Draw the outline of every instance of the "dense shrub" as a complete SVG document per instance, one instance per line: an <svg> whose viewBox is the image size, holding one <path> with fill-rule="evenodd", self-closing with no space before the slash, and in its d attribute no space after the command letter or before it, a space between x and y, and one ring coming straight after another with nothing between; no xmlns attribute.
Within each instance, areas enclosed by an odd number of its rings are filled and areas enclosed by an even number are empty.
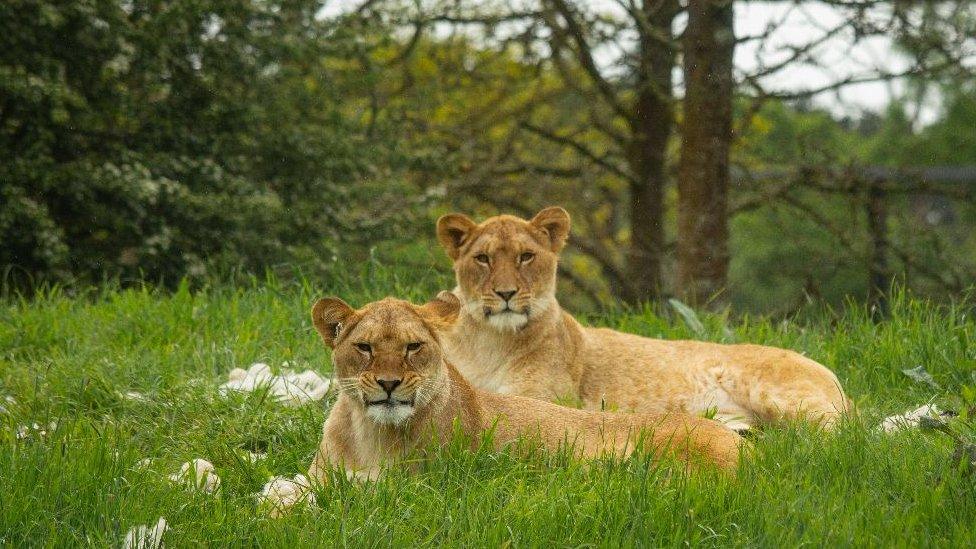
<svg viewBox="0 0 976 549"><path fill-rule="evenodd" d="M345 56L352 39L334 34L335 23L315 20L319 3L311 1L254 2L250 0L183 2L123 2L96 0L56 3L34 0L16 0L0 4L0 263L18 280L139 276L172 281L228 268L260 269L283 261L308 261L333 255L342 244L378 240L402 228L387 222L391 200L399 218L413 211L398 170L407 161L396 152L396 142L375 123L367 145L359 118L340 104L326 60Z"/></svg>

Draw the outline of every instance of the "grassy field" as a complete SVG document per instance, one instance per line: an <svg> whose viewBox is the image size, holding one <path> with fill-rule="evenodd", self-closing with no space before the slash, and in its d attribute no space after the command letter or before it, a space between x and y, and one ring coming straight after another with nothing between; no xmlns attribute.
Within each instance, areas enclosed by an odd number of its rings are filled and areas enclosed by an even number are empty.
<svg viewBox="0 0 976 549"><path fill-rule="evenodd" d="M960 410L972 405L976 366L976 324L966 306L940 307L900 297L889 320L876 325L858 308L787 322L705 316L701 330L679 316L667 319L650 312L615 312L589 317L588 321L654 337L759 342L797 349L835 369L861 414L830 435L798 426L771 427L755 435L756 452L736 480L706 475L688 478L650 467L643 458L584 467L553 456L521 460L509 455L448 450L415 475L391 475L372 485L343 484L318 494L319 508L276 520L258 513L254 497L269 477L306 471L329 404L288 408L255 394L222 398L216 389L231 369L263 360L275 367L286 361L327 374L330 359L310 326L307 310L314 297L335 292L355 305L392 293L418 298L446 280L426 280L410 285L388 273L368 283L335 283L333 288L263 281L246 287L218 287L197 291L108 290L70 297L56 290L29 300L8 297L0 306L0 472L0 545L25 546L119 545L129 527L165 517L171 525L165 539L168 546L413 546L417 545L518 546L744 545L973 546L976 523L976 475L952 462L953 440L940 432L913 430L887 435L873 429L881 417L932 401ZM189 492L165 479L183 462L199 456L214 462L223 484L217 495ZM18 426L53 422L58 427L17 437ZM932 384L914 379L901 372L921 365L932 375ZM268 459L252 464L244 455L245 450L266 450ZM972 440L968 418L953 421L953 428ZM145 394L144 401L123 398L128 390ZM149 467L136 466L144 458L155 459Z"/></svg>

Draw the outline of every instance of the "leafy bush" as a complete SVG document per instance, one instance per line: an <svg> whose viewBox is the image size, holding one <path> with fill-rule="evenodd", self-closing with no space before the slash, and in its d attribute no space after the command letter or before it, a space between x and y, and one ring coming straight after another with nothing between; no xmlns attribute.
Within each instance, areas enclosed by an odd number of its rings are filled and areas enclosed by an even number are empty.
<svg viewBox="0 0 976 549"><path fill-rule="evenodd" d="M96 280L105 276L138 277L171 281L230 268L259 269L285 261L315 261L404 231L393 222L415 211L399 169L409 160L399 153L391 133L373 124L367 146L362 124L354 112L343 111L326 59L346 55L351 37L335 34L336 22L317 22L318 1L256 2L249 0L156 3L85 1L56 4L35 0L22 0L0 5L0 200L0 263L17 279L30 282L73 277Z"/></svg>

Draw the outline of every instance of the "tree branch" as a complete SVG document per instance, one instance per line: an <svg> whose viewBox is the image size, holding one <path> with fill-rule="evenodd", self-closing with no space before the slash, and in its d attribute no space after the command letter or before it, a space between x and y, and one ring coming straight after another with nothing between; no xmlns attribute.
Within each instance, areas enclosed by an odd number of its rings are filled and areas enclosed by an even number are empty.
<svg viewBox="0 0 976 549"><path fill-rule="evenodd" d="M575 48L570 47L576 54L578 62L594 84L602 97L617 114L628 120L632 115L629 109L625 108L615 89L600 71L594 59L584 32L580 26L573 9L563 0L544 0L544 4L551 4L560 15L565 23L565 28L561 27L553 18L547 17L551 31L563 44L567 33L575 44Z"/></svg>
<svg viewBox="0 0 976 549"><path fill-rule="evenodd" d="M555 143L571 148L595 164L610 172L624 180L632 183L636 180L632 176L610 162L606 156L601 156L595 153L582 144L577 142L570 138L558 135L550 131L534 125L527 121L523 121L518 125L526 130Z"/></svg>

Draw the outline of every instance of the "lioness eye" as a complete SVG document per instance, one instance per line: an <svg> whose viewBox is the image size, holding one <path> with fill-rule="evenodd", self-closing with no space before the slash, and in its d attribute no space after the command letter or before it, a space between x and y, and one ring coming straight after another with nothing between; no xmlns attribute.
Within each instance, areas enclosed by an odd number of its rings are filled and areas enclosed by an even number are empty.
<svg viewBox="0 0 976 549"><path fill-rule="evenodd" d="M473 258L478 262L484 264L488 264L489 262L489 256L486 254L482 253L477 255Z"/></svg>
<svg viewBox="0 0 976 549"><path fill-rule="evenodd" d="M357 349L365 353L371 353L371 347L369 344L365 343L356 343L355 346Z"/></svg>
<svg viewBox="0 0 976 549"><path fill-rule="evenodd" d="M406 347L407 351L410 352L416 351L420 349L424 343L420 342L412 342L414 343L409 343Z"/></svg>
<svg viewBox="0 0 976 549"><path fill-rule="evenodd" d="M530 261L534 258L535 254L530 252L526 252L521 254L519 259L521 263L525 263Z"/></svg>

